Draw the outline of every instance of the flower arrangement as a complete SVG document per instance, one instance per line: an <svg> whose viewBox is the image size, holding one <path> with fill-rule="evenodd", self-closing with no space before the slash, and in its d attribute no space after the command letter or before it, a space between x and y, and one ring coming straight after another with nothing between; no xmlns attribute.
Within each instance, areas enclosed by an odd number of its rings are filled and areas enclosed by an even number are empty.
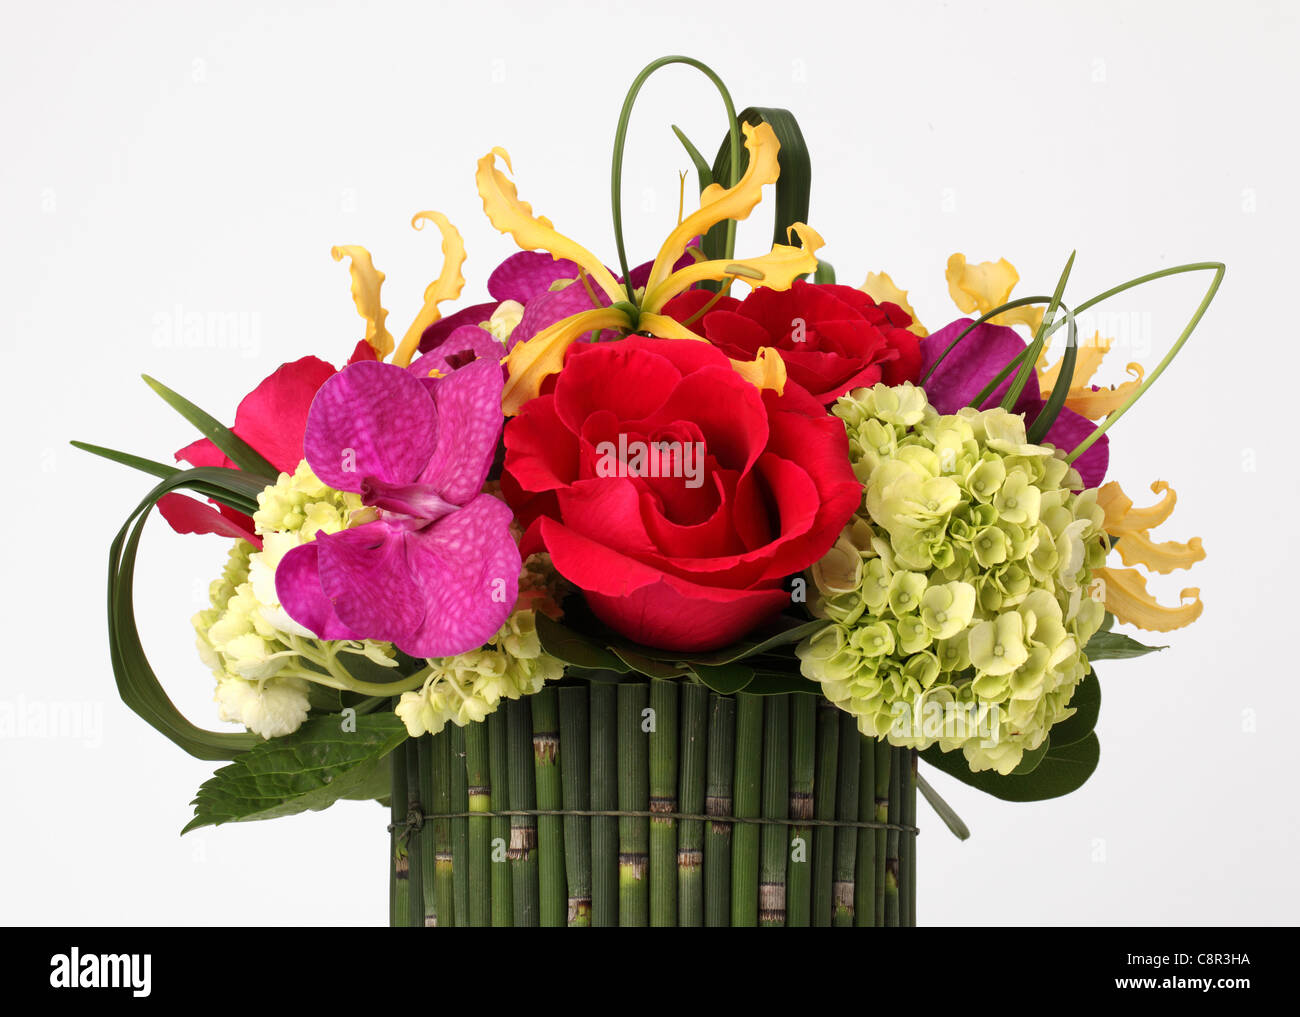
<svg viewBox="0 0 1300 1017"><path fill-rule="evenodd" d="M1010 263L948 260L946 285L961 317L929 333L889 275L870 273L861 287L838 284L807 216L811 159L791 113L754 106L739 113L713 71L684 56L652 62L631 87L614 147L615 270L520 199L504 149L480 158L474 179L489 222L519 246L486 277L489 300L443 313L464 291L465 244L446 215L422 210L412 223L440 231L444 266L401 339L389 332L379 273L364 247L338 247L365 332L341 368L310 354L281 366L242 399L229 428L159 382L145 381L203 435L168 464L82 442L79 447L157 477L110 547L109 619L112 666L123 701L186 752L225 764L199 789L188 828L322 809L343 798L382 801L390 811L390 920L395 924L899 925L915 923L917 792L960 837L965 827L918 772L918 758L997 798L1030 802L1075 791L1098 766L1099 662L1157 650L1113 629L1116 621L1161 633L1192 623L1203 608L1196 588L1168 607L1147 593L1145 574L1187 569L1205 555L1201 543L1153 540L1177 501L1168 483L1155 481L1156 504L1139 508L1107 473L1110 430L1165 370L1206 312L1225 270L1220 263L1183 264L1131 280L1071 306L1064 301L1073 255L1049 296L1011 297L1019 278ZM699 68L720 90L729 130L712 164L678 131L699 180L699 208L679 215L653 260L632 269L622 242L621 161L631 108L648 75L670 62ZM230 540L228 560L194 622L199 656L214 676L217 717L244 730L207 731L178 713L149 665L134 621L133 571L144 524L155 506L175 531ZM1077 316L1113 295L1187 271L1214 274L1203 301L1162 362L1112 387L1091 383L1111 341L1078 339ZM751 215L774 184L776 226L770 251L737 257L734 223Z"/></svg>

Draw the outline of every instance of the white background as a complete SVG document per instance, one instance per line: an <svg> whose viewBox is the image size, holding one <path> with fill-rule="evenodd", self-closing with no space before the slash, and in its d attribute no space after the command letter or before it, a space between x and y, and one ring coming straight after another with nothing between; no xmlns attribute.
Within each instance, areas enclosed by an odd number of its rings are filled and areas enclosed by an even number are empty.
<svg viewBox="0 0 1300 1017"><path fill-rule="evenodd" d="M1073 301L1156 267L1216 258L1230 267L1218 300L1174 367L1113 432L1112 472L1141 503L1152 479L1170 480L1181 499L1162 539L1203 536L1209 557L1189 574L1152 583L1170 603L1183 585L1202 588L1206 614L1157 657L1103 665L1102 764L1090 784L1069 798L1035 805L1000 804L937 773L932 777L975 832L959 844L922 808L920 918L923 923L1285 923L1297 920L1296 539L1294 256L1298 7L1296 3L873 3L443 4L6 4L0 43L0 275L5 455L2 709L24 718L64 703L86 711L87 729L54 736L21 726L0 739L0 920L10 923L382 923L386 912L384 812L372 804L179 836L193 792L213 767L185 756L117 702L107 655L102 595L108 542L150 481L67 447L77 437L163 459L193 435L138 379L145 370L229 421L239 397L280 363L311 352L339 363L362 333L331 244L365 243L388 278L385 302L399 336L439 265L436 235L409 229L412 212L434 207L453 217L469 243L469 299L481 298L488 270L512 249L485 221L472 181L475 160L495 144L510 148L523 197L612 263L607 161L618 109L632 76L655 55L684 51L714 65L738 102L794 109L815 157L812 220L845 283L888 269L932 329L954 316L942 274L948 254L1013 261L1025 279L1018 294L1048 291L1074 248ZM140 560L138 608L145 645L177 704L197 722L216 727L210 677L195 657L189 623L224 555L220 538L176 537L155 517ZM720 102L699 75L680 67L652 79L634 116L626 179L630 257L645 260L676 220L677 171L690 165L668 129L675 122L711 154L724 128ZM1154 364L1199 301L1205 276L1162 282L1115 300L1108 325L1122 337L1105 380L1118 380L1128 359ZM174 321L188 313L241 315L242 332L188 335ZM742 251L758 252L770 229L766 218L742 230Z"/></svg>

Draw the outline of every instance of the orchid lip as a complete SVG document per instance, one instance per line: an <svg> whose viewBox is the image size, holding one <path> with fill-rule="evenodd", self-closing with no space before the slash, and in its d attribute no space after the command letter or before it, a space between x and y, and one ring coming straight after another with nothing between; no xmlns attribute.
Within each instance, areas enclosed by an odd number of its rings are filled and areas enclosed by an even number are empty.
<svg viewBox="0 0 1300 1017"><path fill-rule="evenodd" d="M392 484L370 475L362 479L360 493L365 504L424 523L436 521L457 510L461 507L443 499L432 486L424 484Z"/></svg>

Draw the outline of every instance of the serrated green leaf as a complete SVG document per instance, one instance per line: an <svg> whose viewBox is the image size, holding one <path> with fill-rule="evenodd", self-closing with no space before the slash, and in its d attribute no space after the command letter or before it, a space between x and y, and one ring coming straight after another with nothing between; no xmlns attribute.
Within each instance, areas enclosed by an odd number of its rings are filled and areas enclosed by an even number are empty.
<svg viewBox="0 0 1300 1017"><path fill-rule="evenodd" d="M1095 672L1090 670L1075 690L1068 705L1076 710L1075 714L1050 728L1050 737L1052 744L1061 747L1076 743L1092 733L1098 720L1101 703L1101 688Z"/></svg>
<svg viewBox="0 0 1300 1017"><path fill-rule="evenodd" d="M1111 631L1099 631L1092 636L1084 649L1084 653L1088 660L1128 659L1142 656L1168 648L1167 645L1155 646L1146 645L1124 634Z"/></svg>
<svg viewBox="0 0 1300 1017"><path fill-rule="evenodd" d="M1041 801L1065 795L1081 787L1093 773L1098 765L1100 749L1097 737L1094 731L1074 744L1050 747L1036 768L1030 774L1002 776L994 771L971 772L961 750L943 754L936 745L921 752L921 758L963 783L1003 800L1019 802Z"/></svg>
<svg viewBox="0 0 1300 1017"><path fill-rule="evenodd" d="M166 402L211 441L233 462L243 471L265 478L263 485L276 480L279 472L259 453L208 413L156 380L147 375L142 375L144 381Z"/></svg>
<svg viewBox="0 0 1300 1017"><path fill-rule="evenodd" d="M341 799L373 799L389 791L387 756L408 737L404 723L390 712L356 717L354 731L345 731L339 715L312 718L291 735L264 741L220 769L201 786L193 802L196 815L181 833L209 825L274 818L323 809Z"/></svg>

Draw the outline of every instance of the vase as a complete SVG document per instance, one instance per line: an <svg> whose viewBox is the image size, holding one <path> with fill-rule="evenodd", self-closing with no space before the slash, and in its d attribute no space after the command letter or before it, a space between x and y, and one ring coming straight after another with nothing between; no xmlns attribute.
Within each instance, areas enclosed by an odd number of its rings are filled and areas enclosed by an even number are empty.
<svg viewBox="0 0 1300 1017"><path fill-rule="evenodd" d="M505 701L483 721L408 740L392 754L390 849L390 924L397 926L904 926L915 924L915 752L860 735L853 718L812 693L722 695L700 684L671 680L601 682L586 671L522 699Z"/></svg>

